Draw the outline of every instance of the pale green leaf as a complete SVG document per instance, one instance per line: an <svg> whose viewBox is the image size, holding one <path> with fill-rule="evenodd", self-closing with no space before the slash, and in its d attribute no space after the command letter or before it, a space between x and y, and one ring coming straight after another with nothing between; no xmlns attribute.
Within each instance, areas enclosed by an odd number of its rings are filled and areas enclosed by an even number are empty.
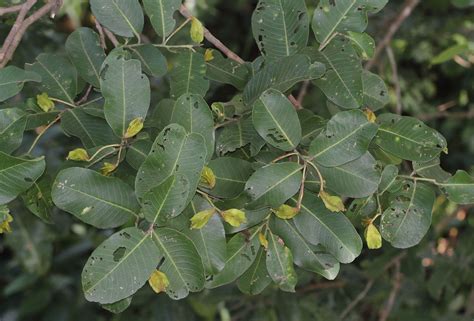
<svg viewBox="0 0 474 321"><path fill-rule="evenodd" d="M142 9L138 0L91 0L91 10L94 15L101 24L117 35L130 38L134 36L139 37L144 25L144 17Z"/></svg>

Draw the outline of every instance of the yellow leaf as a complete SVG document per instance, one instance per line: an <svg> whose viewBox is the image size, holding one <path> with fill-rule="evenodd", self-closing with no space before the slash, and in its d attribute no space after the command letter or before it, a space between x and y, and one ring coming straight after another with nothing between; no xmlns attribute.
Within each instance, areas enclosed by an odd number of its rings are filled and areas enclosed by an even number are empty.
<svg viewBox="0 0 474 321"><path fill-rule="evenodd" d="M374 224L369 224L365 230L365 237L367 245L369 249L378 249L382 247L382 238L380 233Z"/></svg>
<svg viewBox="0 0 474 321"><path fill-rule="evenodd" d="M190 34L191 38L194 42L199 43L203 42L204 38L204 28L202 24L197 18L193 17L192 16Z"/></svg>
<svg viewBox="0 0 474 321"><path fill-rule="evenodd" d="M345 211L345 207L341 198L337 196L333 196L328 193L324 191L319 192L319 196L325 204L326 208L332 212L338 212Z"/></svg>
<svg viewBox="0 0 474 321"><path fill-rule="evenodd" d="M234 227L238 227L242 224L247 222L245 212L242 211L237 209L230 209L223 212L222 211L222 216L225 221L229 224Z"/></svg>
<svg viewBox="0 0 474 321"><path fill-rule="evenodd" d="M374 123L375 123L377 118L375 114L371 109L367 108L366 108L364 112L366 115L369 122Z"/></svg>
<svg viewBox="0 0 474 321"><path fill-rule="evenodd" d="M144 122L143 118L139 117L141 118L136 118L130 122L130 123L124 136L124 138L130 138L135 136L142 130L144 126Z"/></svg>
<svg viewBox="0 0 474 321"><path fill-rule="evenodd" d="M89 156L86 150L82 148L78 148L73 150L68 153L67 160L80 161L88 161L90 157Z"/></svg>
<svg viewBox="0 0 474 321"><path fill-rule="evenodd" d="M55 107L55 103L49 97L47 93L43 93L41 94L36 96L38 105L43 111L47 112L51 110Z"/></svg>
<svg viewBox="0 0 474 321"><path fill-rule="evenodd" d="M2 206L1 208L0 206L0 234L6 233L10 233L12 232L10 224L13 220L13 218L10 214L8 209L6 206Z"/></svg>
<svg viewBox="0 0 474 321"><path fill-rule="evenodd" d="M219 122L224 121L225 119L225 114L224 109L225 109L224 105L220 102L215 102L211 104L211 109L216 116L216 120Z"/></svg>
<svg viewBox="0 0 474 321"><path fill-rule="evenodd" d="M258 238L261 245L266 249L268 248L268 243L269 243L265 235L261 232L258 234Z"/></svg>
<svg viewBox="0 0 474 321"><path fill-rule="evenodd" d="M111 163L105 162L103 166L100 170L101 174L107 176L111 174L116 168L117 167L116 165Z"/></svg>
<svg viewBox="0 0 474 321"><path fill-rule="evenodd" d="M169 285L169 280L165 273L162 272L158 270L155 270L151 275L148 281L150 286L156 293L160 293L166 291L166 289Z"/></svg>
<svg viewBox="0 0 474 321"><path fill-rule="evenodd" d="M207 188L211 189L215 187L216 182L216 178L211 168L205 166L201 173L200 182L200 184Z"/></svg>
<svg viewBox="0 0 474 321"><path fill-rule="evenodd" d="M291 219L298 214L299 210L297 208L289 206L290 205L283 204L275 211L274 212L277 217L281 219Z"/></svg>
<svg viewBox="0 0 474 321"><path fill-rule="evenodd" d="M208 62L213 60L214 59L213 50L211 49L206 49L204 56L205 62Z"/></svg>
<svg viewBox="0 0 474 321"><path fill-rule="evenodd" d="M202 229L208 222L215 212L215 209L209 209L197 213L190 219L191 223L191 229Z"/></svg>

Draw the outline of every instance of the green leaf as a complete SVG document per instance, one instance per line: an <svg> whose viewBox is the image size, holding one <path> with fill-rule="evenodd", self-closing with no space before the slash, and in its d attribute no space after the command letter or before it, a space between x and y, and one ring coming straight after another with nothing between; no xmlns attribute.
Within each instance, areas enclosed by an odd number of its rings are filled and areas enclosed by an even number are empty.
<svg viewBox="0 0 474 321"><path fill-rule="evenodd" d="M312 21L312 27L317 39L319 43L323 45L328 43L336 32L340 32L340 33L349 31L362 32L367 28L367 14L368 12L372 13L380 11L386 4L389 0L378 0L374 1L360 0L339 0L335 1L327 0L321 0L317 6Z"/></svg>
<svg viewBox="0 0 474 321"><path fill-rule="evenodd" d="M297 193L301 183L302 176L301 169L301 165L291 162L267 165L257 170L248 180L245 187L245 192L249 195L251 200L245 208L253 209L267 207L277 208L291 197Z"/></svg>
<svg viewBox="0 0 474 321"><path fill-rule="evenodd" d="M144 22L144 17L142 9L138 0L91 0L90 3L92 12L99 22L104 26L117 35L130 38L134 36L138 38L143 28Z"/></svg>
<svg viewBox="0 0 474 321"><path fill-rule="evenodd" d="M325 69L324 65L318 62L311 63L309 57L301 54L282 58L276 61L266 63L264 67L250 79L245 88L243 94L243 100L246 105L252 105L260 96L263 92L270 88L285 92L299 82L306 80L310 80L319 78L324 75Z"/></svg>
<svg viewBox="0 0 474 321"><path fill-rule="evenodd" d="M101 47L100 42L99 35L89 28L77 28L67 39L65 46L68 54L71 60L76 67L79 74L85 81L91 84L96 88L100 88L100 70L106 56L103 48Z"/></svg>
<svg viewBox="0 0 474 321"><path fill-rule="evenodd" d="M373 58L375 50L375 42L371 36L366 33L363 33L348 31L348 38L351 40L355 50L356 50L361 58L365 60L369 60Z"/></svg>
<svg viewBox="0 0 474 321"><path fill-rule="evenodd" d="M198 185L201 172L204 167L207 156L205 142L201 135L194 133L188 134L182 126L176 124L172 124L164 129L156 139L147 158L140 168L136 177L135 186L137 195L140 199L147 191L163 182L170 176L175 173L183 174L187 179L189 183L189 194L187 202L191 200Z"/></svg>
<svg viewBox="0 0 474 321"><path fill-rule="evenodd" d="M150 103L150 84L148 78L142 73L140 61L134 59L126 60L124 51L118 50L108 56L103 64L101 72L101 88L105 101L104 110L106 119L112 129L117 136L123 137L131 121L137 118L141 118L145 119Z"/></svg>
<svg viewBox="0 0 474 321"><path fill-rule="evenodd" d="M134 169L138 170L145 160L148 154L151 149L153 144L150 140L144 139L140 139L133 143L128 147L126 156L126 160Z"/></svg>
<svg viewBox="0 0 474 321"><path fill-rule="evenodd" d="M56 178L53 184L52 195L53 201L57 207L72 214L82 221L98 228L114 228L122 225L132 218L136 217L139 210L139 206L137 202L132 188L117 178L103 176L96 172L88 169L73 167L61 171Z"/></svg>
<svg viewBox="0 0 474 321"><path fill-rule="evenodd" d="M302 130L302 134L301 145L309 146L312 140L318 136L326 126L327 121L323 118L306 109L302 109L297 111L300 122Z"/></svg>
<svg viewBox="0 0 474 321"><path fill-rule="evenodd" d="M136 59L140 60L142 65L143 70L147 75L155 77L162 77L167 73L168 69L167 61L165 56L157 48L150 44L145 44L140 46L128 47L132 52L132 56Z"/></svg>
<svg viewBox="0 0 474 321"><path fill-rule="evenodd" d="M260 136L255 129L251 117L239 119L239 120L226 126L217 132L216 147L216 153L221 156L234 151L249 144L251 145L250 149L254 151L253 155L259 152L261 148L265 145L265 141Z"/></svg>
<svg viewBox="0 0 474 321"><path fill-rule="evenodd" d="M50 224L53 223L51 216L54 206L51 195L52 183L51 179L47 176L43 176L43 177L33 184L33 186L22 195L22 197L24 204L28 209L31 212L43 221Z"/></svg>
<svg viewBox="0 0 474 321"><path fill-rule="evenodd" d="M92 116L87 113L81 108L76 108L74 109L69 109L62 114L61 121L61 126L64 132L68 135L78 137L86 148L91 148L110 144L119 143L120 139L116 136L112 130L107 124L105 120L101 118Z"/></svg>
<svg viewBox="0 0 474 321"><path fill-rule="evenodd" d="M298 266L306 270L317 273L329 280L334 280L340 270L339 262L331 255L317 249L317 247L309 243L298 231L292 220L283 220L272 217L270 221L270 228L272 232L281 237L293 254L294 263Z"/></svg>
<svg viewBox="0 0 474 321"><path fill-rule="evenodd" d="M176 175L172 175L159 185L153 188L143 196L142 204L145 218L153 224L166 221L179 215L185 208L189 192L189 184L185 176L178 174Z"/></svg>
<svg viewBox="0 0 474 321"><path fill-rule="evenodd" d="M300 143L302 135L301 127L298 116L291 102L280 92L273 89L269 89L263 93L254 105L252 113L252 118L255 129L266 142L272 146L285 151L289 151L295 149Z"/></svg>
<svg viewBox="0 0 474 321"><path fill-rule="evenodd" d="M220 198L233 198L238 196L243 190L248 179L253 172L252 164L242 159L229 157L221 157L210 161L208 165L214 173L216 181L215 187L206 191L211 195Z"/></svg>
<svg viewBox="0 0 474 321"><path fill-rule="evenodd" d="M363 71L360 60L357 55L349 40L341 37L337 37L322 51L315 51L313 54L315 60L326 64L327 71L323 77L314 81L314 82L324 93L329 100L340 107L348 109L355 109L361 106L364 98L362 77Z"/></svg>
<svg viewBox="0 0 474 321"><path fill-rule="evenodd" d="M381 180L378 189L380 195L386 192L387 191L391 191L391 190L396 184L397 179L399 171L398 167L394 165L391 164L386 166L383 170L381 174Z"/></svg>
<svg viewBox="0 0 474 321"><path fill-rule="evenodd" d="M438 182L444 182L448 180L452 175L441 168L440 163L440 158L435 158L431 160L426 162L412 162L413 168L414 170L419 176L431 179L435 179Z"/></svg>
<svg viewBox="0 0 474 321"><path fill-rule="evenodd" d="M224 58L222 54L214 50L212 51L213 59L206 61L207 69L207 77L210 79L220 83L229 84L240 90L243 90L249 79L250 75L248 67L244 65L238 63L233 60Z"/></svg>
<svg viewBox="0 0 474 321"><path fill-rule="evenodd" d="M203 54L190 51L182 52L177 55L177 56L170 74L171 98L176 98L181 96L184 94L196 94L204 97L209 88L209 82L206 78L206 69L207 69Z"/></svg>
<svg viewBox="0 0 474 321"><path fill-rule="evenodd" d="M384 212L381 219L380 230L383 238L389 242L396 248L409 248L419 243L428 231L431 223L433 205L435 200L435 194L431 186L415 181L405 183L401 192L396 195L397 197L392 201Z"/></svg>
<svg viewBox="0 0 474 321"><path fill-rule="evenodd" d="M10 153L16 150L21 145L23 138L23 133L25 129L26 124L26 120L25 113L21 109L15 108L7 108L5 109L0 109L0 151L7 153Z"/></svg>
<svg viewBox="0 0 474 321"><path fill-rule="evenodd" d="M313 141L310 146L309 153L313 158L316 163L326 167L332 167L339 166L354 160L364 155L367 151L370 143L377 132L377 125L368 121L367 116L359 110L353 110L351 111L339 112L330 119L325 129Z"/></svg>
<svg viewBox="0 0 474 321"><path fill-rule="evenodd" d="M153 240L164 258L164 261L159 270L168 276L170 284L166 289L166 292L171 298L176 300L184 298L191 292L199 292L204 286L205 278L203 264L195 246L189 238L180 232L169 228L159 228L154 230L153 235Z"/></svg>
<svg viewBox="0 0 474 321"><path fill-rule="evenodd" d="M132 301L132 297L127 297L129 298L126 298L111 304L106 304L102 305L102 308L106 310L115 314L117 314L121 313L127 309L130 305Z"/></svg>
<svg viewBox="0 0 474 321"><path fill-rule="evenodd" d="M160 260L160 252L150 236L135 227L129 227L116 233L111 236L95 249L89 258L82 272L82 284L86 299L92 302L98 302L102 304L108 304L116 302L126 298L132 295L146 283L150 275L156 268Z"/></svg>
<svg viewBox="0 0 474 321"><path fill-rule="evenodd" d="M215 143L214 126L214 120L210 109L205 100L201 96L192 94L184 94L179 97L174 106L172 112L170 119L170 123L174 123L183 126L188 133L193 133L200 134L205 140L208 160L212 157L214 150Z"/></svg>
<svg viewBox="0 0 474 321"><path fill-rule="evenodd" d="M441 152L446 150L447 144L445 138L435 130L427 126L418 119L406 116L401 117L394 115L390 117L380 125L377 135L374 142L385 151L403 159L422 162L431 160L439 155Z"/></svg>
<svg viewBox="0 0 474 321"><path fill-rule="evenodd" d="M282 291L289 292L295 292L295 287L297 283L297 276L293 264L293 257L289 248L284 245L282 240L270 231L267 233L269 242L266 259L266 264L269 275Z"/></svg>
<svg viewBox="0 0 474 321"><path fill-rule="evenodd" d="M238 279L237 284L239 290L245 294L250 295L257 295L261 293L266 288L271 284L272 280L267 271L266 260L266 253L263 247L260 247L256 256L255 260L245 273Z"/></svg>
<svg viewBox="0 0 474 321"><path fill-rule="evenodd" d="M34 72L30 71L26 71L14 66L6 66L0 70L0 103L18 94L22 90L25 83L28 82L41 82L41 76Z"/></svg>
<svg viewBox="0 0 474 321"><path fill-rule="evenodd" d="M466 52L468 52L469 48L470 47L466 44L457 44L446 49L431 59L430 63L433 65L441 64L448 61L452 60L455 56L460 55Z"/></svg>
<svg viewBox="0 0 474 321"><path fill-rule="evenodd" d="M43 156L35 159L26 159L10 156L0 151L0 205L8 203L16 198L20 194L28 190L43 173L45 169L45 161Z"/></svg>
<svg viewBox="0 0 474 321"><path fill-rule="evenodd" d="M260 230L258 228L254 230L251 230L249 235L244 235L243 233L239 233L233 236L227 244L227 257L225 263L224 269L220 272L212 277L208 283L206 283L206 288L211 289L234 282L238 278L250 267L255 260L259 247L259 243L257 235Z"/></svg>
<svg viewBox="0 0 474 321"><path fill-rule="evenodd" d="M41 92L46 92L51 97L63 100L71 104L74 104L74 99L76 95L80 90L78 82L78 76L76 68L63 56L56 54L41 54L36 58L36 62L32 64L26 64L25 69L30 72L34 72L40 76L42 80L41 84L37 89Z"/></svg>
<svg viewBox="0 0 474 321"><path fill-rule="evenodd" d="M448 195L448 199L455 203L462 204L474 204L474 178L464 171L458 170L455 175L448 179L446 183L440 184L440 185Z"/></svg>
<svg viewBox="0 0 474 321"><path fill-rule="evenodd" d="M318 166L319 169L325 181L325 186L332 191L341 196L353 198L362 198L371 195L376 192L380 182L381 177L375 160L370 153L366 152L364 155L357 159L342 165L334 167L328 167Z"/></svg>
<svg viewBox="0 0 474 321"><path fill-rule="evenodd" d="M379 76L368 71L364 71L362 75L363 87L364 93L363 102L363 106L368 108L374 111L378 110L386 106L390 101L390 97L389 92L384 81Z"/></svg>
<svg viewBox="0 0 474 321"><path fill-rule="evenodd" d="M187 227L183 231L193 242L197 249L199 254L201 257L206 275L216 274L224 268L227 254L225 232L223 223L219 216L215 214L212 216L204 227L200 229L194 229L192 230ZM195 196L183 214L188 218L192 217L200 211L207 210L211 208L210 204L200 196Z"/></svg>
<svg viewBox="0 0 474 321"><path fill-rule="evenodd" d="M316 196L306 191L302 202L301 211L293 220L297 228L307 241L315 245L320 244L341 263L350 263L361 253L362 245L362 240L351 223L343 213L334 213L327 210L323 202ZM296 200L292 198L292 203L296 205Z"/></svg>
<svg viewBox="0 0 474 321"><path fill-rule="evenodd" d="M179 9L181 4L181 0L143 0L145 11L149 17L151 22L154 29L161 38L164 38L170 34L175 28L176 22L173 16L174 12Z"/></svg>
<svg viewBox="0 0 474 321"><path fill-rule="evenodd" d="M306 6L304 0L260 0L252 15L252 29L255 40L262 54L269 59L277 59L281 57L292 56L298 52L307 45L309 34L309 19Z"/></svg>

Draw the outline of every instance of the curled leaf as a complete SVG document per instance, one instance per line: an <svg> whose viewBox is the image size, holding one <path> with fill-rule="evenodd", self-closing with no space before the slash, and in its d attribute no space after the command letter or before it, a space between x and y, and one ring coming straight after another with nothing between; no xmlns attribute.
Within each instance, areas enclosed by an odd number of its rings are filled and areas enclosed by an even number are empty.
<svg viewBox="0 0 474 321"><path fill-rule="evenodd" d="M216 178L214 173L211 168L205 166L201 173L200 184L207 188L209 188L211 189L215 187L216 182Z"/></svg>
<svg viewBox="0 0 474 321"><path fill-rule="evenodd" d="M68 153L67 160L80 161L88 161L90 158L86 150L82 148L76 148Z"/></svg>
<svg viewBox="0 0 474 321"><path fill-rule="evenodd" d="M8 208L5 206L1 206L0 209L0 234L7 233L11 233L12 229L11 231L10 223L13 221L13 217L10 214Z"/></svg>
<svg viewBox="0 0 474 321"><path fill-rule="evenodd" d="M205 54L204 52L204 56L205 62L213 61L212 60L214 59L213 50L211 49L206 49Z"/></svg>
<svg viewBox="0 0 474 321"><path fill-rule="evenodd" d="M281 219L291 219L298 214L299 210L297 208L289 206L290 205L283 204L275 211L274 212L277 217Z"/></svg>
<svg viewBox="0 0 474 321"><path fill-rule="evenodd" d="M230 209L223 212L222 211L222 216L225 221L229 224L234 227L238 227L242 224L247 222L245 212L237 209Z"/></svg>
<svg viewBox="0 0 474 321"><path fill-rule="evenodd" d="M328 193L322 190L319 194L320 199L321 198L325 205L327 209L333 212L338 212L345 211L345 207L343 202L341 198L337 196L333 196Z"/></svg>
<svg viewBox="0 0 474 321"><path fill-rule="evenodd" d="M162 272L158 270L155 270L151 275L148 281L150 286L156 293L160 293L166 291L166 289L169 285L169 280L165 273Z"/></svg>
<svg viewBox="0 0 474 321"><path fill-rule="evenodd" d="M375 225L371 223L372 224L369 224L365 230L365 238L369 249L378 249L382 247L382 238L380 233Z"/></svg>
<svg viewBox="0 0 474 321"><path fill-rule="evenodd" d="M190 219L191 223L191 229L202 229L208 222L215 212L215 209L207 209L209 210L204 210L196 214Z"/></svg>
<svg viewBox="0 0 474 321"><path fill-rule="evenodd" d="M41 94L36 96L38 105L44 112L48 112L54 108L55 107L55 103L49 97L47 93L43 93Z"/></svg>
<svg viewBox="0 0 474 321"><path fill-rule="evenodd" d="M101 174L106 176L111 174L117 167L116 165L108 162L105 162L101 169L100 170Z"/></svg>
<svg viewBox="0 0 474 321"><path fill-rule="evenodd" d="M258 235L258 238L261 245L263 247L266 249L268 249L268 245L269 243L264 233L260 232Z"/></svg>
<svg viewBox="0 0 474 321"><path fill-rule="evenodd" d="M213 104L212 102L211 109L212 111L215 115L216 120L219 122L223 121L225 118L225 114L224 110L225 108L223 104L219 102L214 102Z"/></svg>
<svg viewBox="0 0 474 321"><path fill-rule="evenodd" d="M203 42L204 38L204 28L202 24L197 18L193 17L192 17L191 21L191 25L190 34L191 38L194 42L199 43Z"/></svg>
<svg viewBox="0 0 474 321"><path fill-rule="evenodd" d="M366 113L367 118L370 123L375 123L377 118L375 114L371 109L367 108L364 111L365 115Z"/></svg>
<svg viewBox="0 0 474 321"><path fill-rule="evenodd" d="M135 136L142 130L144 126L144 122L143 118L139 117L140 118L136 118L131 121L124 136L124 138L130 138Z"/></svg>

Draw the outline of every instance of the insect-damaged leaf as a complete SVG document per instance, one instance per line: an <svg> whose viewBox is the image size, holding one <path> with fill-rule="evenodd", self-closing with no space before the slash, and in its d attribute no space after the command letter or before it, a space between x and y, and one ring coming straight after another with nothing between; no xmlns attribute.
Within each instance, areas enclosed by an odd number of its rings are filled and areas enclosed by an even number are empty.
<svg viewBox="0 0 474 321"><path fill-rule="evenodd" d="M189 193L187 203L191 200L198 185L201 172L204 166L207 156L206 147L204 139L201 135L194 133L188 133L181 125L173 124L164 129L158 136L155 141L148 156L138 171L135 183L136 194L140 199L147 191L163 182L170 176L175 173L182 174L186 177L189 183Z"/></svg>
<svg viewBox="0 0 474 321"><path fill-rule="evenodd" d="M160 271L166 274L169 280L169 285L166 289L166 293L173 299L177 300L186 297L191 292L197 292L203 289L205 280L203 264L194 244L185 234L169 228L159 228L154 230L153 235L153 240L164 259L162 266L160 267Z"/></svg>
<svg viewBox="0 0 474 321"><path fill-rule="evenodd" d="M269 89L263 93L254 105L252 113L252 118L254 126L257 131L264 140L271 145L281 150L288 151L295 149L299 145L302 135L302 131L298 116L291 102L280 92L273 89Z"/></svg>
<svg viewBox="0 0 474 321"><path fill-rule="evenodd" d="M132 295L146 283L150 275L156 268L161 258L160 251L153 241L151 237L135 227L129 227L116 233L111 236L95 249L89 258L82 272L82 283L86 298L89 301L105 304L113 303L126 298Z"/></svg>
<svg viewBox="0 0 474 321"><path fill-rule="evenodd" d="M252 28L253 34L259 48L263 55L269 59L277 59L281 57L292 56L305 47L308 41L309 31L309 20L306 6L304 0L260 0L252 16Z"/></svg>
<svg viewBox="0 0 474 321"><path fill-rule="evenodd" d="M415 181L413 182L405 182L401 192L396 194L396 196L391 202L388 207L384 212L382 216L380 228L383 238L389 242L396 248L408 248L418 244L427 232L431 224L432 210L435 199L435 195L433 190L430 186L419 182Z"/></svg>

